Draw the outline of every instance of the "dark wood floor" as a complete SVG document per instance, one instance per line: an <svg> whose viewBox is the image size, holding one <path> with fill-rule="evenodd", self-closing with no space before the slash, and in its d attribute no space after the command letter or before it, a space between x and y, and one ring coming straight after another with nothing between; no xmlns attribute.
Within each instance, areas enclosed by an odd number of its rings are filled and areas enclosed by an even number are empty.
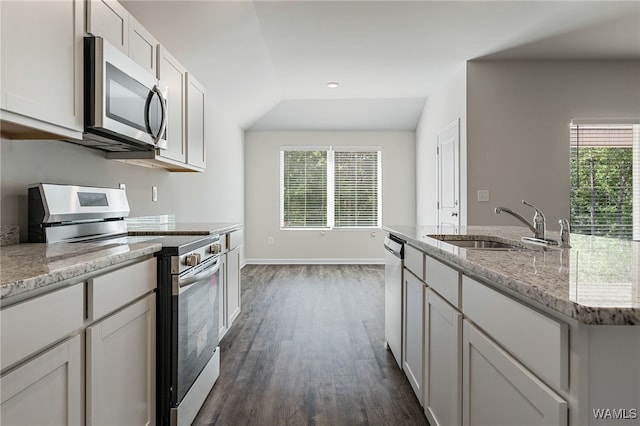
<svg viewBox="0 0 640 426"><path fill-rule="evenodd" d="M249 265L242 269L242 312L221 343L221 375L195 420L195 425L394 425L428 425L427 421L409 384L390 353L384 347L384 267L376 265Z"/></svg>

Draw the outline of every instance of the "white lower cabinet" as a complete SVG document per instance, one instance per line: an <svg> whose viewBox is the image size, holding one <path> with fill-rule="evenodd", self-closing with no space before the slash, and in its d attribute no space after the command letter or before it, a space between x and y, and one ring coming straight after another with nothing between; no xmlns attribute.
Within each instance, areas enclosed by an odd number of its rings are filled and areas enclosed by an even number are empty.
<svg viewBox="0 0 640 426"><path fill-rule="evenodd" d="M424 294L425 288L424 283L417 278L406 268L403 275L404 276L403 301L403 339L402 362L403 369L421 405L423 401L423 373L424 323Z"/></svg>
<svg viewBox="0 0 640 426"><path fill-rule="evenodd" d="M429 288L426 293L425 302L425 356L424 403L425 412L432 426L448 425L460 425L462 421L462 325L463 321L462 314L450 305L433 290Z"/></svg>
<svg viewBox="0 0 640 426"><path fill-rule="evenodd" d="M474 426L504 426L567 425L567 402L488 337L468 321L464 319L463 335L463 425Z"/></svg>
<svg viewBox="0 0 640 426"><path fill-rule="evenodd" d="M0 425L82 425L82 383L81 342L80 336L76 336L57 345L40 355L18 367L0 378L0 393L1 397L0 416Z"/></svg>
<svg viewBox="0 0 640 426"><path fill-rule="evenodd" d="M156 258L152 257L120 268L116 267L87 279L0 309L1 367L0 386L0 425L19 425L121 425L134 426L155 424L156 294Z"/></svg>
<svg viewBox="0 0 640 426"><path fill-rule="evenodd" d="M221 281L220 300L220 339L222 339L234 321L239 315L241 311L241 280L240 276L241 262L241 246L243 235L242 230L238 230L228 233L222 237L223 253L220 257L221 266L220 268L221 272L220 277Z"/></svg>
<svg viewBox="0 0 640 426"><path fill-rule="evenodd" d="M151 425L155 423L155 294L151 294L143 299L121 310L86 329L86 367L87 425Z"/></svg>
<svg viewBox="0 0 640 426"><path fill-rule="evenodd" d="M240 266L240 247L238 246L227 253L227 299L228 321L229 327L240 313L241 307Z"/></svg>
<svg viewBox="0 0 640 426"><path fill-rule="evenodd" d="M221 341L228 329L227 318L227 282L228 268L227 263L227 259L225 254L220 256L220 275L219 298L219 338Z"/></svg>

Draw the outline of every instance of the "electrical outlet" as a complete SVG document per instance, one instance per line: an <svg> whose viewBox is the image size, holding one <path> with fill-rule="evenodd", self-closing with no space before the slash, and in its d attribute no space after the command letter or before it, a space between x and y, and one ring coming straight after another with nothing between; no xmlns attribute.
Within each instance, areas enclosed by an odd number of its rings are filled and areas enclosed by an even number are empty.
<svg viewBox="0 0 640 426"><path fill-rule="evenodd" d="M126 184L124 183L119 183L119 189L124 190L126 190Z"/></svg>
<svg viewBox="0 0 640 426"><path fill-rule="evenodd" d="M157 186L152 186L152 201L155 202L157 201L158 197L158 190Z"/></svg>
<svg viewBox="0 0 640 426"><path fill-rule="evenodd" d="M477 201L480 202L489 202L490 200L490 194L489 190L478 190L477 193Z"/></svg>
<svg viewBox="0 0 640 426"><path fill-rule="evenodd" d="M274 238L272 237L268 237L268 245L274 245Z"/></svg>

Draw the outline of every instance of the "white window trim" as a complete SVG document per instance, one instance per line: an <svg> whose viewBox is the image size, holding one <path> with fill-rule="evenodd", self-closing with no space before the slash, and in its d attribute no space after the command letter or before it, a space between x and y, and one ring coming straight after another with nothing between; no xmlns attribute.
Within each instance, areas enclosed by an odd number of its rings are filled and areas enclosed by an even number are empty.
<svg viewBox="0 0 640 426"><path fill-rule="evenodd" d="M306 146L280 146L279 155L280 194L279 199L280 210L279 215L279 227L281 231L365 231L380 230L382 227L382 150L380 146L330 146L308 145ZM284 227L284 168L282 167L284 154L285 151L327 151L327 227ZM377 164L377 200L378 222L376 226L351 226L335 227L335 173L334 152L359 152L372 151L378 153Z"/></svg>

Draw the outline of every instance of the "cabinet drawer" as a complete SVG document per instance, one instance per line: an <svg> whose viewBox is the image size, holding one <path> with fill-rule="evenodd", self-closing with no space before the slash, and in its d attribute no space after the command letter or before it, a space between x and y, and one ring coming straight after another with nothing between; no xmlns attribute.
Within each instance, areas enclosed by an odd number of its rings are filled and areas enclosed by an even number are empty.
<svg viewBox="0 0 640 426"><path fill-rule="evenodd" d="M409 245L405 243L404 248L404 266L408 269L420 279L424 281L425 277L425 257L424 253Z"/></svg>
<svg viewBox="0 0 640 426"><path fill-rule="evenodd" d="M460 275L458 271L426 255L425 266L425 280L427 284L441 296L455 307L460 308Z"/></svg>
<svg viewBox="0 0 640 426"><path fill-rule="evenodd" d="M156 258L152 258L145 261L113 271L89 280L88 283L87 304L89 321L93 321L108 314L151 291L157 287L157 269Z"/></svg>
<svg viewBox="0 0 640 426"><path fill-rule="evenodd" d="M76 285L52 292L9 307L0 311L1 336L0 352L1 356L1 368L3 369L59 340L68 334L82 327L84 310L83 289L83 284Z"/></svg>
<svg viewBox="0 0 640 426"><path fill-rule="evenodd" d="M540 376L555 388L568 389L568 328L567 324L556 321L468 277L463 275L462 282L462 308L464 315L476 324L535 373Z"/></svg>

